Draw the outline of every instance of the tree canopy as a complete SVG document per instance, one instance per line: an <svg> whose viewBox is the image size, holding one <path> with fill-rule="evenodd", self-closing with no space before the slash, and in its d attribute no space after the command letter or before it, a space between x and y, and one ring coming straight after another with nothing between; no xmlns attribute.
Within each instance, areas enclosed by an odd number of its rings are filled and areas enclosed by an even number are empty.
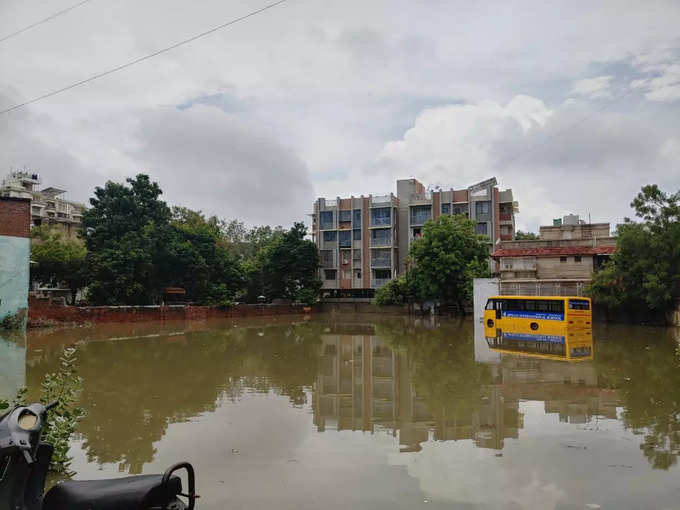
<svg viewBox="0 0 680 510"><path fill-rule="evenodd" d="M489 272L488 266L489 254L486 236L476 235L474 223L461 215L450 216L445 215L434 221L430 220L424 225L422 237L413 241L409 250L408 269L404 276L393 280L377 292L375 301L379 304L398 304L402 302L422 302L428 300L457 305L462 312L465 304L472 298L472 282L474 278L487 276Z"/></svg>
<svg viewBox="0 0 680 510"><path fill-rule="evenodd" d="M535 233L531 232L524 232L520 230L518 230L515 235L515 240L538 240L539 236Z"/></svg>
<svg viewBox="0 0 680 510"><path fill-rule="evenodd" d="M670 310L680 296L680 191L673 194L667 194L660 190L657 185L646 185L631 203L637 217L644 221L636 222L626 218L624 223L618 226L617 247L610 260L601 271L594 274L590 287L590 292L593 298L611 308L642 309L665 311Z"/></svg>
<svg viewBox="0 0 680 510"><path fill-rule="evenodd" d="M309 304L315 301L321 286L321 282L318 277L318 269L320 264L318 252L316 246L312 241L305 239L307 231L303 223L295 223L292 228L283 234L270 237L258 251L255 259L250 265L249 273L251 283L250 294L262 294L269 298L287 299L304 302Z"/></svg>
<svg viewBox="0 0 680 510"><path fill-rule="evenodd" d="M95 304L133 305L157 302L165 282L162 259L165 254L161 244L169 237L170 208L158 197L163 193L157 183L151 182L148 176L140 174L133 179L127 178L127 185L108 181L103 188L97 187L94 192L95 197L90 199L91 208L85 211L83 218L83 230L85 242L88 251L86 260L90 281L87 298Z"/></svg>
<svg viewBox="0 0 680 510"><path fill-rule="evenodd" d="M31 269L31 279L45 285L56 286L65 285L71 292L71 303L74 305L77 293L87 282L87 275L84 269L84 263L87 251L81 240L64 238L60 231L47 229L43 227L32 229L31 258L32 262Z"/></svg>
<svg viewBox="0 0 680 510"><path fill-rule="evenodd" d="M317 273L319 261L315 244L305 239L306 230L303 224L297 223L287 232L281 227L259 226L249 229L239 220L226 221L183 207L170 208L160 198L162 191L148 176L141 174L123 184L109 182L102 188L96 188L95 197L90 200L92 206L84 215L82 233L87 249L85 264L88 281L88 300L94 304L127 305L158 303L164 287L182 287L186 292L186 300L197 304L228 305L235 299L244 295L254 302L262 293L268 298L283 298L306 302L314 301L320 289Z"/></svg>

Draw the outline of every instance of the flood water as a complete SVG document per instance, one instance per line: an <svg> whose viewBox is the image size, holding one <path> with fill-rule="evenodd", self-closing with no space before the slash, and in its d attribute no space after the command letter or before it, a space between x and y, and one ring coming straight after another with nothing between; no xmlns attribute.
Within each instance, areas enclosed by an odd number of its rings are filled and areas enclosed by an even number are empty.
<svg viewBox="0 0 680 510"><path fill-rule="evenodd" d="M471 321L435 320L338 315L258 320L96 326L88 328L30 331L27 341L26 380L33 393L46 372L56 370L62 345L77 343L80 373L85 380L80 401L88 413L71 448L76 478L97 478L162 471L177 460L190 460L198 470L199 509L331 509L456 508L563 509L590 508L680 508L680 358L676 351L680 334L676 329L599 326L593 332L593 358L570 362L519 352L511 354L492 351Z"/></svg>

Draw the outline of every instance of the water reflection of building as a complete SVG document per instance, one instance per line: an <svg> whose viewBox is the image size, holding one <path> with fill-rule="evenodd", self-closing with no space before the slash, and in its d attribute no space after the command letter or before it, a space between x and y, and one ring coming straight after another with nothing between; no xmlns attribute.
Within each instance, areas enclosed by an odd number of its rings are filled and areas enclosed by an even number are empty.
<svg viewBox="0 0 680 510"><path fill-rule="evenodd" d="M462 389L459 394L445 392L437 396L419 394L414 383L413 349L394 351L375 334L372 326L356 325L340 329L336 327L321 336L320 363L313 398L314 422L319 430L386 430L399 437L401 451L420 451L422 443L431 440L470 440L482 448L503 449L505 440L519 437L519 432L525 425L520 406L521 401L541 401L546 414L558 414L560 421L571 423L585 423L597 416L616 418L616 391L598 387L597 371L592 361L592 338L571 338L567 348L589 344L588 354L575 363L552 359L536 347L536 341L523 339L510 353L503 349L491 349L485 339L475 343L475 359L491 360L483 364L491 371L485 382ZM482 365L471 360L469 369Z"/></svg>
<svg viewBox="0 0 680 510"><path fill-rule="evenodd" d="M359 334L338 333L322 335L320 370L315 387L314 402L314 422L320 432L329 429L374 431L378 429L390 430L394 435L398 433L402 451L419 451L422 443L429 440L474 440L478 447L502 449L504 438L516 438L522 425L522 417L518 410L517 402L507 401L498 395L495 386L482 388L482 395L451 395L457 405L431 409L424 395L420 395L415 391L408 355L403 352L395 352L369 331Z"/></svg>

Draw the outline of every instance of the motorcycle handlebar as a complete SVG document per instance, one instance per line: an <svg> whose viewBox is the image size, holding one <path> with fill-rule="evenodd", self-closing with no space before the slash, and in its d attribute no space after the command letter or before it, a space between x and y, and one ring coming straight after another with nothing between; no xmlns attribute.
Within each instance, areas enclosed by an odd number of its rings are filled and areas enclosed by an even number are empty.
<svg viewBox="0 0 680 510"><path fill-rule="evenodd" d="M52 410L54 408L59 405L59 401L53 401L45 406L45 410L48 411Z"/></svg>

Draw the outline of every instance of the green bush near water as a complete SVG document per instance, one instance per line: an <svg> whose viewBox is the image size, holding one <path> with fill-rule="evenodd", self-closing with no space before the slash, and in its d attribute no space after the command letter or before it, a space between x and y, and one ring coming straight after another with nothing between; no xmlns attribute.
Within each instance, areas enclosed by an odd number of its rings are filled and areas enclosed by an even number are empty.
<svg viewBox="0 0 680 510"><path fill-rule="evenodd" d="M51 471L60 475L71 475L69 468L72 459L68 455L70 438L77 429L79 423L85 415L85 410L77 406L77 401L82 385L82 380L77 373L77 365L76 350L72 348L65 348L60 359L60 368L58 372L46 374L41 384L39 401L45 405L55 401L60 403L49 412L46 425L43 431L42 440L52 445L54 450L50 466ZM21 388L11 403L12 407L26 404L27 388ZM10 408L10 402L0 399L0 411Z"/></svg>

